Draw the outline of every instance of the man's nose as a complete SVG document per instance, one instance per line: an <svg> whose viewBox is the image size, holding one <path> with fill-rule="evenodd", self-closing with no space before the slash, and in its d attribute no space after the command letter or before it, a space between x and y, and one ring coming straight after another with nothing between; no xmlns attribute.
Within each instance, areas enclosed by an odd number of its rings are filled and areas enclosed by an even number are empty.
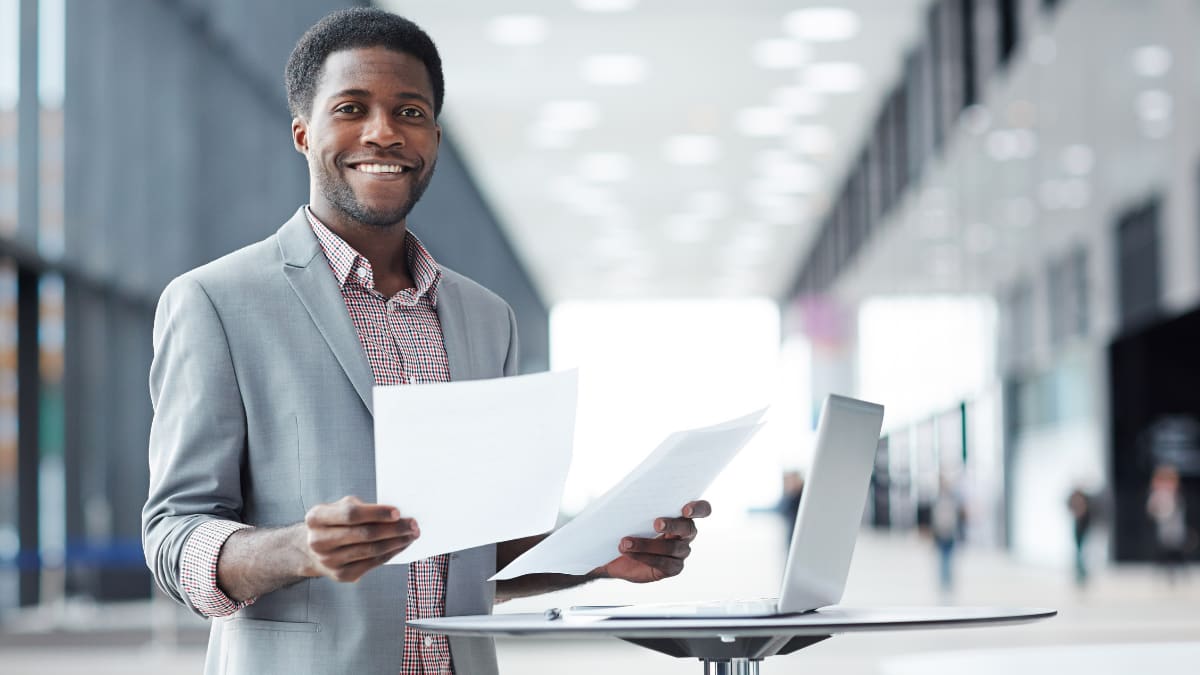
<svg viewBox="0 0 1200 675"><path fill-rule="evenodd" d="M362 140L365 144L386 148L395 146L404 147L404 137L398 120L386 112L380 111L369 116L363 129Z"/></svg>

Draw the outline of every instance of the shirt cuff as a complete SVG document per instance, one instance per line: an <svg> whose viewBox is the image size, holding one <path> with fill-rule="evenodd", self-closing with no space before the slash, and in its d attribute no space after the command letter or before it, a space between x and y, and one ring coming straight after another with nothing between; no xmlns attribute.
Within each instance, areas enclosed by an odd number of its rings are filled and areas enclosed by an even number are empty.
<svg viewBox="0 0 1200 675"><path fill-rule="evenodd" d="M236 531L250 527L246 524L225 520L209 520L196 527L189 536L183 548L180 581L189 601L196 610L208 617L219 617L228 616L254 602L256 597L239 603L230 598L217 585L217 564L221 549L228 537Z"/></svg>

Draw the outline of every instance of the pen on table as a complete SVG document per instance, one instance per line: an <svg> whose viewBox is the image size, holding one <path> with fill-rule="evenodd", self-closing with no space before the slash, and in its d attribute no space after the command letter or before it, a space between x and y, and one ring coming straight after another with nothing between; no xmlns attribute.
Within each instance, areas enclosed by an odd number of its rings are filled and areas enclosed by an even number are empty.
<svg viewBox="0 0 1200 675"><path fill-rule="evenodd" d="M562 614L561 610L556 607L545 610L544 615L545 620L556 620L561 618Z"/></svg>

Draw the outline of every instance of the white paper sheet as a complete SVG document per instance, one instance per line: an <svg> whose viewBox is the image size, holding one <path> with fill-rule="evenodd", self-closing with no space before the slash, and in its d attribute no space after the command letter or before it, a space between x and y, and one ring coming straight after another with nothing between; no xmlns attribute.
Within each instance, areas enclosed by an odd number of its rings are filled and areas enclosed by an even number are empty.
<svg viewBox="0 0 1200 675"><path fill-rule="evenodd" d="M375 444L377 503L395 505L405 517L416 518L422 535L388 564L406 563L436 555L550 531L555 525L572 451L577 392L577 370L475 381L374 387Z"/></svg>
<svg viewBox="0 0 1200 675"><path fill-rule="evenodd" d="M590 505L574 519L499 571L492 579L509 579L526 574L551 572L571 574L584 574L616 558L618 542L625 536L654 538L653 521L659 517L676 515L687 502L698 499L720 472L760 428L764 410L710 427L672 433L654 452L619 483Z"/></svg>

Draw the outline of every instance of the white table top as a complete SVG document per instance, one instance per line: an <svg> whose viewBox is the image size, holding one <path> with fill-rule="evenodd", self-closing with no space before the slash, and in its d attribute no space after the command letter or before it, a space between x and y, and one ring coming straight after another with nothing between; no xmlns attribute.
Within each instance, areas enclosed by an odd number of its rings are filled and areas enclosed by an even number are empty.
<svg viewBox="0 0 1200 675"><path fill-rule="evenodd" d="M633 638L728 636L732 637L819 636L856 632L891 631L1026 623L1055 616L1056 610L1040 608L970 607L939 606L866 607L834 606L803 614L763 617L642 619L583 617L548 619L541 613L458 616L414 621L409 624L422 631L450 635L499 636L537 636L547 638L614 637Z"/></svg>

